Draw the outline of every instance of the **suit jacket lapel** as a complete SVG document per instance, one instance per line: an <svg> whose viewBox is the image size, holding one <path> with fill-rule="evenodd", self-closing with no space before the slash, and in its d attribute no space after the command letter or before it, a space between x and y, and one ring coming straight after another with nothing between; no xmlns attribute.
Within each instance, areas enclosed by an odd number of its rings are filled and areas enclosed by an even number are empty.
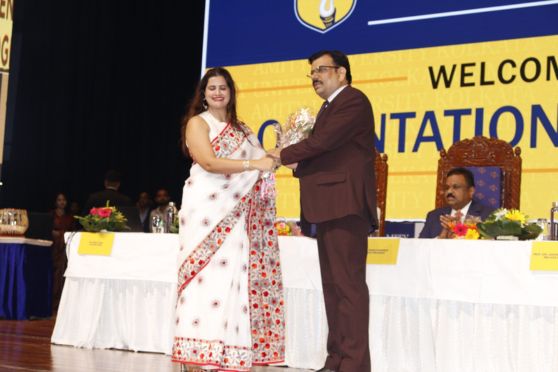
<svg viewBox="0 0 558 372"><path fill-rule="evenodd" d="M352 89L351 86L346 86L328 105L323 111L316 116L316 122L312 131L312 133L319 127L321 126L328 116L334 109L335 111L336 102L338 103L340 99L343 95L347 93L348 90Z"/></svg>
<svg viewBox="0 0 558 372"><path fill-rule="evenodd" d="M473 200L469 209L468 214L476 216L480 216L481 214L480 208L480 204L475 202L474 200Z"/></svg>
<svg viewBox="0 0 558 372"><path fill-rule="evenodd" d="M442 214L445 215L451 214L452 210L452 208L448 206L447 206L442 210Z"/></svg>

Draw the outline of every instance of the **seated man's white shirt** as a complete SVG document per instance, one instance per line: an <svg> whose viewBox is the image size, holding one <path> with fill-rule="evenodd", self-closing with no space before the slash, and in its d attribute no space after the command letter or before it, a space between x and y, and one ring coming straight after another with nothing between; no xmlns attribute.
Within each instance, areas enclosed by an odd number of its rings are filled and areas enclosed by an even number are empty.
<svg viewBox="0 0 558 372"><path fill-rule="evenodd" d="M461 212L461 222L464 222L466 216L471 205L472 201L469 202L469 203L459 210L458 210L452 209L451 214L452 217L454 217L457 213L459 211Z"/></svg>

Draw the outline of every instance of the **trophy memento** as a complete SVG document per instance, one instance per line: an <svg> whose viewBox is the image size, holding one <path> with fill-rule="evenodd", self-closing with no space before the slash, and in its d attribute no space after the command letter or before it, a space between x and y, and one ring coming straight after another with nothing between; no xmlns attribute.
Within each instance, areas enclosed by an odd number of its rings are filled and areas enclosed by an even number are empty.
<svg viewBox="0 0 558 372"><path fill-rule="evenodd" d="M23 236L27 229L28 229L29 223L27 211L23 209L5 208L0 210L0 235L5 236Z"/></svg>
<svg viewBox="0 0 558 372"><path fill-rule="evenodd" d="M334 25L335 21L335 19L336 9L334 4L334 0L322 0L320 6L320 18L322 21L326 29L327 29ZM327 9L326 7L327 3L329 3L329 7Z"/></svg>

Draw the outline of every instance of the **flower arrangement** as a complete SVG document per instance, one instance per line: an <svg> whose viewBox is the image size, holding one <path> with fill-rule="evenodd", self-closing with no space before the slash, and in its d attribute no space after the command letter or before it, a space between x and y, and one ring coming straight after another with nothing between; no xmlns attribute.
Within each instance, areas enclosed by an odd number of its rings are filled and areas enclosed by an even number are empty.
<svg viewBox="0 0 558 372"><path fill-rule="evenodd" d="M466 220L464 223L460 222L454 223L450 225L454 238L472 240L476 240L480 238L480 235L477 228L477 222L473 221Z"/></svg>
<svg viewBox="0 0 558 372"><path fill-rule="evenodd" d="M295 221L287 221L283 218L278 218L276 222L275 223L275 227L279 236L302 236L302 233L300 228Z"/></svg>
<svg viewBox="0 0 558 372"><path fill-rule="evenodd" d="M107 201L106 207L98 208L92 208L88 215L82 217L80 216L75 216L79 223L83 226L84 230L90 232L113 231L122 231L131 229L127 225L127 220L125 216L113 206L109 206L109 202Z"/></svg>
<svg viewBox="0 0 558 372"><path fill-rule="evenodd" d="M510 209L500 208L491 213L486 220L482 223L477 224L477 228L481 236L484 238L492 239L503 236L509 236L516 237L520 240L528 240L537 238L542 231L542 228L535 223L527 223L527 216L518 210L514 209Z"/></svg>
<svg viewBox="0 0 558 372"><path fill-rule="evenodd" d="M278 146L283 147L297 143L308 137L312 130L315 122L315 115L313 115L310 109L306 107L302 107L289 115L286 122L282 127L278 126L276 128L278 139Z"/></svg>
<svg viewBox="0 0 558 372"><path fill-rule="evenodd" d="M280 220L275 222L275 225L278 235L285 236L289 236L291 233L291 227L286 223L288 222Z"/></svg>

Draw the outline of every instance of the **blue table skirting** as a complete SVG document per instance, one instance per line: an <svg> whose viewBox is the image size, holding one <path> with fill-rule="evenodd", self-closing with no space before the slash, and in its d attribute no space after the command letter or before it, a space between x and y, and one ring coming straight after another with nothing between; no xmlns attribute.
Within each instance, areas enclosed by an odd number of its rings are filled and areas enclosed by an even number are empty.
<svg viewBox="0 0 558 372"><path fill-rule="evenodd" d="M20 320L36 317L44 318L52 315L51 303L52 299L52 269L51 248L47 247L24 244L0 244L0 318Z"/></svg>

